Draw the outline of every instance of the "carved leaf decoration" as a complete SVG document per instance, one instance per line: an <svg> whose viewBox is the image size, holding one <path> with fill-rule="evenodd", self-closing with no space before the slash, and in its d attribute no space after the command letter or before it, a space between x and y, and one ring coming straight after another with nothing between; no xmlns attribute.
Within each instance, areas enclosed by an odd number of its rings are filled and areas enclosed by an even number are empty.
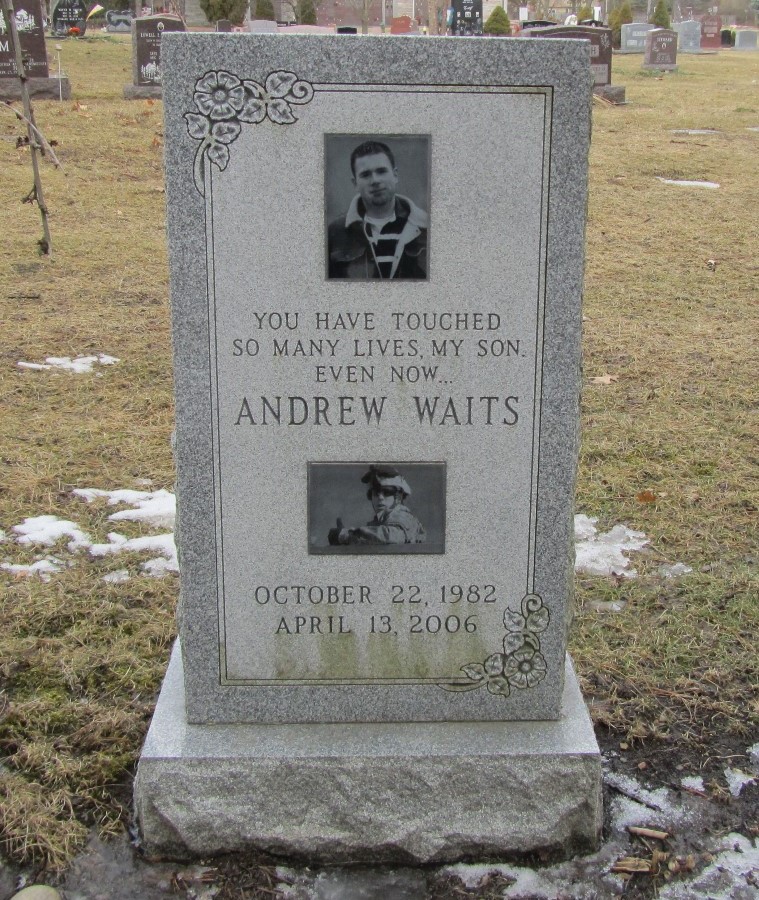
<svg viewBox="0 0 759 900"><path fill-rule="evenodd" d="M237 122L216 122L211 129L211 134L214 140L222 144L231 144L239 135L241 131L241 125Z"/></svg>
<svg viewBox="0 0 759 900"><path fill-rule="evenodd" d="M508 680L502 675L500 675L488 682L487 689L492 694L507 697L510 695L510 689Z"/></svg>
<svg viewBox="0 0 759 900"><path fill-rule="evenodd" d="M514 632L521 632L525 626L525 617L520 613L507 608L504 614L503 621L507 631Z"/></svg>
<svg viewBox="0 0 759 900"><path fill-rule="evenodd" d="M284 71L271 73L267 78L265 84L265 89L268 95L273 99L280 99L285 97L291 90L297 80L297 76L292 73Z"/></svg>
<svg viewBox="0 0 759 900"><path fill-rule="evenodd" d="M504 654L496 653L487 658L484 663L485 672L491 678L502 674L504 667Z"/></svg>
<svg viewBox="0 0 759 900"><path fill-rule="evenodd" d="M196 140L203 140L210 132L210 121L204 116L192 113L187 113L183 115L187 122L187 126L190 137Z"/></svg>
<svg viewBox="0 0 759 900"><path fill-rule="evenodd" d="M292 124L297 121L287 101L282 99L273 99L267 105L267 110L269 118L276 124Z"/></svg>
<svg viewBox="0 0 759 900"><path fill-rule="evenodd" d="M524 641L524 645L531 647L536 651L540 651L540 642L537 636L534 634L527 632L522 635Z"/></svg>
<svg viewBox="0 0 759 900"><path fill-rule="evenodd" d="M210 162L214 164L222 171L226 170L230 157L230 153L228 147L220 143L213 143L208 147L207 152Z"/></svg>
<svg viewBox="0 0 759 900"><path fill-rule="evenodd" d="M485 668L482 664L476 663L472 663L461 667L461 670L471 681L483 681L486 677L486 673Z"/></svg>
<svg viewBox="0 0 759 900"><path fill-rule="evenodd" d="M526 629L532 632L541 633L546 629L549 623L549 612L547 607L543 606L539 609L529 613L526 620Z"/></svg>
<svg viewBox="0 0 759 900"><path fill-rule="evenodd" d="M239 121L252 124L259 124L266 116L266 105L263 100L255 96L246 94L246 98L242 108L238 115ZM246 82L246 86L251 83Z"/></svg>
<svg viewBox="0 0 759 900"><path fill-rule="evenodd" d="M525 635L521 632L514 632L506 635L503 642L504 654L509 655L515 652L521 648L524 642Z"/></svg>

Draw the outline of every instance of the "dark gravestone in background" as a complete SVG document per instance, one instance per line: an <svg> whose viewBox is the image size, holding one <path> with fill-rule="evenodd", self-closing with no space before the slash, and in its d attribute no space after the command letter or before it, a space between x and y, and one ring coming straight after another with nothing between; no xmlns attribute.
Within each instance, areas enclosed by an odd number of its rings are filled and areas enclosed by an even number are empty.
<svg viewBox="0 0 759 900"><path fill-rule="evenodd" d="M227 19L219 19L216 23L216 33L231 33L232 31L233 25L231 21Z"/></svg>
<svg viewBox="0 0 759 900"><path fill-rule="evenodd" d="M722 20L720 16L703 16L701 19L701 49L710 49L719 50L722 44L721 38Z"/></svg>
<svg viewBox="0 0 759 900"><path fill-rule="evenodd" d="M612 31L607 28L592 26L553 26L534 29L523 29L523 34L530 37L565 38L585 39L591 42L591 70L594 75L594 87L602 87L611 84L612 38Z"/></svg>
<svg viewBox="0 0 759 900"><path fill-rule="evenodd" d="M43 18L40 0L14 0L13 6L26 75L30 78L47 78L49 74L43 27ZM0 78L17 78L16 58L10 40L10 30L0 12Z"/></svg>
<svg viewBox="0 0 759 900"><path fill-rule="evenodd" d="M70 29L75 27L79 29L80 35L85 34L86 27L87 8L83 0L58 0L52 14L52 26L51 30L54 35L62 36L68 34Z"/></svg>
<svg viewBox="0 0 759 900"><path fill-rule="evenodd" d="M162 78L160 54L161 35L166 31L186 31L184 23L179 17L163 15L158 15L137 19L134 23L134 84L138 86L160 87Z"/></svg>
<svg viewBox="0 0 759 900"><path fill-rule="evenodd" d="M453 13L453 26L452 30L454 35L473 35L482 33L483 17L483 5L482 0L456 0L452 3Z"/></svg>
<svg viewBox="0 0 759 900"><path fill-rule="evenodd" d="M678 37L676 32L668 29L656 29L648 33L646 40L646 49L642 68L647 69L673 70L677 68L677 53Z"/></svg>

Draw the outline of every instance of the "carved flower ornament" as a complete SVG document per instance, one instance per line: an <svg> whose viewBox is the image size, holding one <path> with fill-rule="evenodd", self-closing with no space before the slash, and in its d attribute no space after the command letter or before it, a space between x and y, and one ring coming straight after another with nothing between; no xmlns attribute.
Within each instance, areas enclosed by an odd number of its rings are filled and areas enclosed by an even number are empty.
<svg viewBox="0 0 759 900"><path fill-rule="evenodd" d="M207 72L196 82L193 100L199 112L185 113L188 133L193 139L201 142L196 152L194 164L194 179L197 190L204 196L204 156L222 172L230 160L229 145L235 141L241 132L241 123L258 124L267 119L277 125L294 124L297 120L291 105L308 103L313 97L313 87L290 72L283 71L273 72L268 75L263 85L251 80L241 80L227 71Z"/></svg>
<svg viewBox="0 0 759 900"><path fill-rule="evenodd" d="M512 688L524 689L533 687L543 680L547 672L547 663L541 652L539 635L545 631L550 621L549 611L538 594L528 594L522 599L521 612L506 609L503 620L507 633L503 641L503 651L492 654L482 663L472 663L462 666L461 670L471 683L467 684L439 685L445 689L454 692L470 691L485 686L491 694L509 697Z"/></svg>

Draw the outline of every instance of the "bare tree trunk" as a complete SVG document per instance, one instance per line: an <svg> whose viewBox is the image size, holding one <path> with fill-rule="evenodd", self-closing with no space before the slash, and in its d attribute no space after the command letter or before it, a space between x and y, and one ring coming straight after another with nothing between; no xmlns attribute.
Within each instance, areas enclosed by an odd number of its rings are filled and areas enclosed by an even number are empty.
<svg viewBox="0 0 759 900"><path fill-rule="evenodd" d="M33 113L27 80L14 12L12 0L0 0L7 25L7 32L10 36L15 53L17 70L20 86L24 116L27 121L27 130L33 171L34 185L32 190L26 199L31 202L36 201L41 215L43 231L43 237L39 243L43 254L52 255L52 242L49 227L48 212L44 197L39 169L38 152L41 148L38 138L38 133Z"/></svg>

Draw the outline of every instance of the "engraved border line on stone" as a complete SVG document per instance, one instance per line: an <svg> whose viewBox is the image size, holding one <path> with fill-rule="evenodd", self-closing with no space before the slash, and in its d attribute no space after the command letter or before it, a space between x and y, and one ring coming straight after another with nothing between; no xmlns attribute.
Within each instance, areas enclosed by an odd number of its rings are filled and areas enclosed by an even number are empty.
<svg viewBox="0 0 759 900"><path fill-rule="evenodd" d="M196 83L193 98L198 112L184 113L189 137L201 142L196 152L193 169L195 186L201 196L205 196L205 157L221 171L226 170L230 157L229 147L241 133L242 123L258 124L267 119L277 125L293 124L298 120L292 109L293 104L306 104L313 98L314 90L312 85L288 71L271 72L262 84L248 79L243 80L224 70L206 72Z"/></svg>
<svg viewBox="0 0 759 900"><path fill-rule="evenodd" d="M538 594L526 594L521 603L521 612L505 609L503 620L507 633L503 642L503 653L493 653L482 663L470 663L460 668L470 683L439 684L445 691L460 692L474 690L486 686L489 693L507 698L512 688L523 689L534 687L545 678L547 671L547 662L542 654L539 635L545 631L550 621L550 612Z"/></svg>

